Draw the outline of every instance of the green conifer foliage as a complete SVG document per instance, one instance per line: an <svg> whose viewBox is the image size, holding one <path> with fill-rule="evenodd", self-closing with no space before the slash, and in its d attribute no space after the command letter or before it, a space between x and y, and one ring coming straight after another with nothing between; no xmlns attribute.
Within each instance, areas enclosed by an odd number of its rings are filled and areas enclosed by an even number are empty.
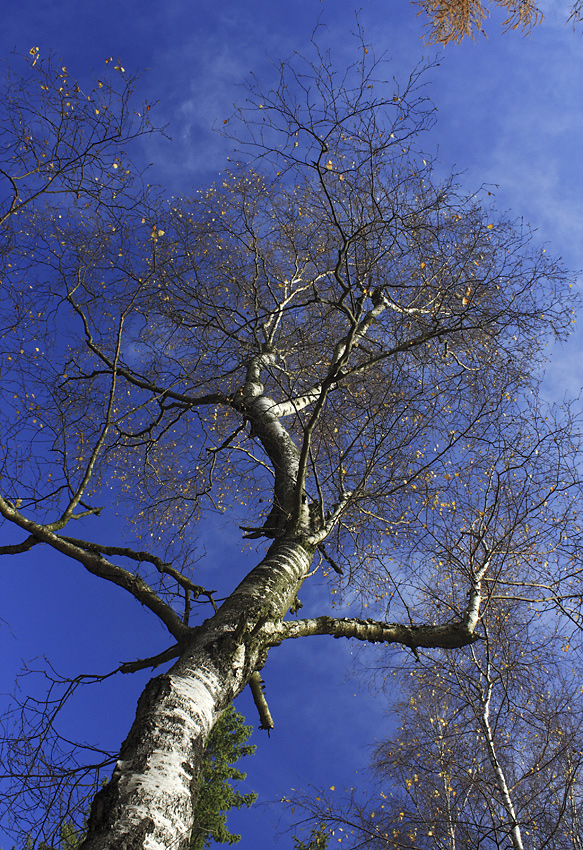
<svg viewBox="0 0 583 850"><path fill-rule="evenodd" d="M243 716L230 705L218 721L209 738L201 770L199 790L195 811L194 826L191 839L191 850L205 850L210 847L212 842L234 844L240 840L241 835L230 833L226 825L227 813L232 808L250 807L255 801L257 796L254 792L242 794L232 787L231 782L238 782L246 778L246 774L233 766L240 758L253 754L257 747L246 743L253 728L245 725ZM61 826L59 850L74 850L83 836L70 821ZM307 850L322 850L326 845L310 844ZM38 845L38 850L54 850L51 846L44 843ZM24 850L33 850L33 845L29 840ZM297 849L302 850L303 845Z"/></svg>
<svg viewBox="0 0 583 850"><path fill-rule="evenodd" d="M191 841L191 850L204 850L210 846L212 842L234 844L240 840L240 835L230 833L226 825L227 814L230 809L235 808L250 807L255 801L257 796L254 792L242 794L233 788L231 782L237 782L246 778L246 774L232 766L242 757L253 754L256 748L246 743L251 733L251 727L244 725L244 717L231 706L223 714L210 735L199 777L199 790L194 815L194 824Z"/></svg>

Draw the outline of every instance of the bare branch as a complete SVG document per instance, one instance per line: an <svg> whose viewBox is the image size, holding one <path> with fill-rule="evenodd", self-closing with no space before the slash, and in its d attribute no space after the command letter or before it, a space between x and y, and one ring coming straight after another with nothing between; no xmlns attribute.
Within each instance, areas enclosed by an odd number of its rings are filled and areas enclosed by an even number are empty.
<svg viewBox="0 0 583 850"><path fill-rule="evenodd" d="M484 638L468 630L464 623L455 623L437 626L429 625L408 626L396 623L391 624L373 620L363 620L355 618L335 618L327 616L284 622L276 626L267 624L264 628L271 644L276 645L287 639L315 635L330 635L336 638L346 637L372 643L398 643L413 649L421 647L430 648L447 648L467 646Z"/></svg>
<svg viewBox="0 0 583 850"><path fill-rule="evenodd" d="M256 671L250 676L249 685L257 711L258 711L261 723L259 728L267 731L269 736L271 730L274 728L274 723L264 694L265 684L260 674Z"/></svg>
<svg viewBox="0 0 583 850"><path fill-rule="evenodd" d="M191 633L175 612L161 600L145 581L138 576L115 565L98 553L87 550L58 536L43 526L23 516L4 499L0 496L0 514L31 534L40 542L48 544L58 551L79 562L91 573L116 584L131 594L142 604L158 616L174 637L179 641Z"/></svg>
<svg viewBox="0 0 583 850"><path fill-rule="evenodd" d="M136 672L143 669L151 668L155 668L175 658L179 657L182 649L181 644L177 644L152 657L144 659L138 659L132 662L125 662L119 667L119 671L124 674Z"/></svg>

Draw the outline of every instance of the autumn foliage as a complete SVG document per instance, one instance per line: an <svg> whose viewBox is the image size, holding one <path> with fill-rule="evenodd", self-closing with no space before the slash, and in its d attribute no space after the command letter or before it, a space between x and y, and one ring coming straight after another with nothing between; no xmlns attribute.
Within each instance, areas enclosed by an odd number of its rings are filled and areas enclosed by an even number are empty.
<svg viewBox="0 0 583 850"><path fill-rule="evenodd" d="M119 64L87 94L59 68L31 53L25 74L10 77L4 102L2 191L3 265L0 354L3 380L0 514L15 539L0 549L6 559L45 549L129 595L163 625L169 637L155 656L121 664L119 674L173 664L148 682L110 778L92 805L84 849L188 846L195 816L194 791L211 729L233 699L250 683L264 728L271 728L259 672L283 640L324 635L422 649L458 650L483 643L489 618L519 595L531 601L536 587L544 615L581 623L578 435L574 413L548 407L538 393L546 343L570 332L575 304L565 269L536 243L526 226L496 212L486 192L465 193L423 153L420 140L434 119L418 73L399 87L360 36L354 63L337 75L331 57L314 46L314 57L282 65L271 89L250 80L244 105L223 125L234 140L233 160L214 183L187 197L164 199L143 181L127 150L149 128L147 104L130 105L134 81ZM6 741L8 771L24 796L18 830L58 835L57 803L78 800L78 764L63 757L56 795L44 731L33 748L23 728ZM238 583L221 598L202 584L194 548L217 538L217 515L259 552L253 569L235 555ZM330 590L330 604L295 619L287 616L320 577ZM130 526L110 540L99 518L117 511ZM14 784L3 798L8 809L15 798ZM48 810L38 815L38 787ZM338 599L348 616L335 617Z"/></svg>

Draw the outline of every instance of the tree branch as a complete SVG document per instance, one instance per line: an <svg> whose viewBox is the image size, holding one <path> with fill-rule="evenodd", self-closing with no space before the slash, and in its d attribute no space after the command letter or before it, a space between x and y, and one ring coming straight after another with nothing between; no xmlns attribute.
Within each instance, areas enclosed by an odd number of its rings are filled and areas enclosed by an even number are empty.
<svg viewBox="0 0 583 850"><path fill-rule="evenodd" d="M78 315L83 323L87 347L117 376L121 376L133 385L141 389L148 391L157 396L172 399L189 407L211 404L228 404L229 402L226 396L221 393L210 393L199 397L195 397L166 388L158 386L146 379L139 377L136 372L119 365L98 348L93 339L86 316L77 303L73 300L72 295L68 295L67 300Z"/></svg>
<svg viewBox="0 0 583 850"><path fill-rule="evenodd" d="M129 558L136 561L152 563L160 573L170 576L184 589L192 592L195 599L201 595L207 596L209 600L213 603L212 594L216 591L208 591L200 585L195 584L168 563L156 556L144 551L136 551L126 547L109 546L61 535L59 538L90 552L100 553L104 555L116 555Z"/></svg>
<svg viewBox="0 0 583 850"><path fill-rule="evenodd" d="M325 560L332 568L337 574L342 575L343 571L342 567L335 561L326 549L322 543L319 543L317 547L318 550Z"/></svg>
<svg viewBox="0 0 583 850"><path fill-rule="evenodd" d="M344 491L338 503L334 505L332 510L320 529L314 534L310 536L310 541L318 546L318 548L336 572L340 572L337 567L331 560L329 556L325 553L321 547L321 542L327 538L339 520L353 495L352 491Z"/></svg>
<svg viewBox="0 0 583 850"><path fill-rule="evenodd" d="M31 535L19 544L9 544L0 547L0 555L11 554L18 554L30 551L34 545L37 545L40 541L33 535Z"/></svg>
<svg viewBox="0 0 583 850"><path fill-rule="evenodd" d="M469 645L482 639L461 622L442 625L432 625L426 624L409 626L397 623L386 623L374 620L364 620L356 618L337 618L326 616L290 621L285 621L279 624L268 623L264 628L269 640L270 645L277 645L287 639L315 635L330 635L336 638L347 637L373 643L397 643L413 649L418 647L431 648L453 648Z"/></svg>
<svg viewBox="0 0 583 850"><path fill-rule="evenodd" d="M249 681L249 685L255 705L258 711L261 723L259 728L267 731L269 736L271 730L275 727L264 693L264 689L265 685L259 672L255 671L251 676Z"/></svg>
<svg viewBox="0 0 583 850"><path fill-rule="evenodd" d="M176 644L170 647L154 656L144 659L138 659L132 662L125 662L120 665L119 671L124 674L132 673L147 668L155 668L162 664L179 656L181 651L181 644Z"/></svg>
<svg viewBox="0 0 583 850"><path fill-rule="evenodd" d="M169 605L163 602L147 583L140 577L108 561L99 553L89 551L55 534L44 526L26 518L0 496L0 514L28 532L41 542L45 543L82 564L88 572L112 582L126 590L159 618L178 641L185 638L191 631Z"/></svg>
<svg viewBox="0 0 583 850"><path fill-rule="evenodd" d="M304 395L281 403L276 403L270 411L275 417L280 418L286 417L297 413L306 407L316 402L320 396L321 390L320 385L316 385L313 389Z"/></svg>

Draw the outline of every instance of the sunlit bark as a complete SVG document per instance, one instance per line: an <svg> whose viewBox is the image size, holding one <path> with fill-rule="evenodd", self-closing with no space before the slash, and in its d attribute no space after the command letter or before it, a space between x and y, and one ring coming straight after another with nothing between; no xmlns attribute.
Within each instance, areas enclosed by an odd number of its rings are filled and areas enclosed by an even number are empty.
<svg viewBox="0 0 583 850"><path fill-rule="evenodd" d="M172 643L154 656L121 664L123 674L173 660L174 666L148 684L111 780L94 801L84 849L187 847L198 766L206 737L220 713L251 680L264 727L274 726L258 678L270 651L287 639L324 635L419 648L458 648L482 641L481 618L492 598L532 586L535 573L552 560L563 601L563 559L579 557L572 507L580 495L574 430L568 416L558 423L537 398L537 370L548 335L561 337L571 328L571 298L566 273L546 252L532 247L530 233L433 177L431 164L415 149L415 139L433 118L416 74L402 90L378 81L383 69L360 39L355 62L339 85L329 56L282 66L274 89L262 92L251 82L238 134L253 166L234 168L196 197L163 203L131 176L123 145L149 125L121 131L131 119L128 86L107 88L107 111L33 56L7 125L6 200L3 220L12 237L2 313L3 398L0 515L24 539L0 547L0 555L12 556L48 548L129 594L164 624ZM247 539L266 542L267 552L218 607L213 591L197 583L189 553L218 512L232 518ZM74 521L98 516L115 502L132 523L140 547L71 533ZM285 618L317 572L354 615L336 619L333 610L294 621ZM36 802L21 832L55 827L50 814L37 817ZM29 132L18 120L25 103L39 122ZM73 121L61 88L82 99ZM79 159L57 158L65 143L79 146ZM54 169L42 164L45 147L53 153ZM67 122L49 120L64 111Z"/></svg>
<svg viewBox="0 0 583 850"><path fill-rule="evenodd" d="M482 693L480 718L488 753L492 769L495 775L499 793L508 818L509 832L514 850L524 850L521 832L513 802L504 771L497 757L495 741L490 721L490 704L492 693L492 682L487 679L485 692Z"/></svg>

